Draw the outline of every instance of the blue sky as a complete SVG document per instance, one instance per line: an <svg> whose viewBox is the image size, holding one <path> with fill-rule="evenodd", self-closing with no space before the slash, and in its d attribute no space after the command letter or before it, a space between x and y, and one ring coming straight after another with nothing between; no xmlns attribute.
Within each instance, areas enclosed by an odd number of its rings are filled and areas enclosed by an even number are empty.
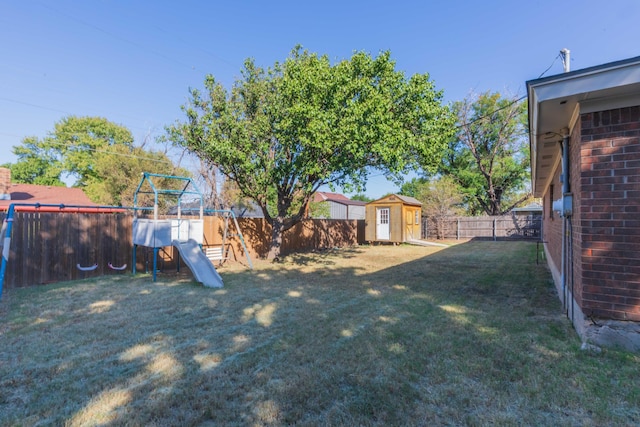
<svg viewBox="0 0 640 427"><path fill-rule="evenodd" d="M145 1L117 0L53 1L7 0L0 2L0 163L16 161L10 150L26 136L44 137L66 115L98 115L130 128L138 142L162 134L164 126L182 118L179 106L187 101L189 87L201 87L205 74L210 73L229 88L239 74L245 58L252 57L263 67L284 59L296 44L336 60L350 57L353 52L361 50L373 54L390 49L397 68L408 75L428 72L447 103L462 99L470 93L490 90L525 95L525 81L536 78L552 64L546 75L562 73L562 62L556 58L561 48L570 48L573 70L640 55L640 1L634 0L476 1L313 1ZM376 198L397 188L380 176L373 176L367 186L367 195Z"/></svg>

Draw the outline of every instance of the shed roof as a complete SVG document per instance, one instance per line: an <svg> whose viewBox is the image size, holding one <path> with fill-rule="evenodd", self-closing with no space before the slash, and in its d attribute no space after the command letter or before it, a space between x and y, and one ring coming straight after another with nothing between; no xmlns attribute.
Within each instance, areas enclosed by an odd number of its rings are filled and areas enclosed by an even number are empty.
<svg viewBox="0 0 640 427"><path fill-rule="evenodd" d="M401 201L406 204L418 206L422 206L422 203L416 199L412 197L403 195L395 194L391 194L371 202L369 203L376 203L384 201L390 199L394 198L394 197L399 199ZM394 200L390 200L388 201L392 201Z"/></svg>
<svg viewBox="0 0 640 427"><path fill-rule="evenodd" d="M408 204L417 205L421 206L422 204L423 203L413 197L401 195L395 195L399 198L404 202Z"/></svg>

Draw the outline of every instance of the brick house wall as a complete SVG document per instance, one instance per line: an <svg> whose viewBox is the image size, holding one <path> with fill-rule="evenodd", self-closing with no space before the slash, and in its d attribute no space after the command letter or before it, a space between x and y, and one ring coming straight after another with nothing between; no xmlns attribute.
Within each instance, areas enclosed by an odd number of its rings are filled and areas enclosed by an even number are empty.
<svg viewBox="0 0 640 427"><path fill-rule="evenodd" d="M544 215L543 232L544 248L555 285L566 313L584 344L619 347L640 352L640 56L527 81L529 130L532 171L532 189L536 197L543 197ZM569 190L573 197L572 213L563 217L550 212L553 201L562 198L562 158L560 139L568 130L571 134L568 142Z"/></svg>
<svg viewBox="0 0 640 427"><path fill-rule="evenodd" d="M560 183L561 165L559 164L554 172L554 176L550 185L547 189L543 197L543 241L546 242L547 254L556 270L556 274L560 275L561 261L562 231L562 219L557 212L553 212L552 208L553 200L560 199L562 192L562 184Z"/></svg>
<svg viewBox="0 0 640 427"><path fill-rule="evenodd" d="M581 114L572 132L569 149L570 165L570 190L574 197L573 214L567 227L572 241L572 269L567 273L566 284L576 303L586 315L608 319L640 321L640 106ZM551 209L553 201L562 197L561 169L562 165L558 163L551 183L544 194L543 237L554 274L560 275L562 251L562 217Z"/></svg>
<svg viewBox="0 0 640 427"><path fill-rule="evenodd" d="M568 225L572 245L570 253L572 259L570 263L572 268L571 272L567 280L567 286L569 286L574 299L578 306L582 307L582 297L583 291L582 282L582 251L583 247L582 230L582 220L583 216L581 187L582 183L581 172L582 156L581 138L582 130L580 124L581 117L578 120L571 133L569 152L569 172L570 190L574 199L572 208L573 212Z"/></svg>
<svg viewBox="0 0 640 427"><path fill-rule="evenodd" d="M574 225L575 251L582 259L574 264L574 273L577 285L576 300L586 315L611 319L640 321L640 106L591 113L581 114L576 129L580 129L580 144L572 144L580 149L579 162L573 162L573 166L579 167L579 174L574 175L575 188L571 188L577 196L574 206L578 211L580 223Z"/></svg>

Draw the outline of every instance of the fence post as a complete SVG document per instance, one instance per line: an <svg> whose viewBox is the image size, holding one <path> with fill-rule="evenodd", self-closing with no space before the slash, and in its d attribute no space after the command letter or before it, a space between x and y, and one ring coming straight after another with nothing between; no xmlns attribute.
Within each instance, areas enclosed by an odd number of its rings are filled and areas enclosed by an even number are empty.
<svg viewBox="0 0 640 427"><path fill-rule="evenodd" d="M424 237L427 241L429 237L428 222L428 217L424 217L424 222L423 220L424 226Z"/></svg>
<svg viewBox="0 0 640 427"><path fill-rule="evenodd" d="M460 220L461 219L457 218L456 223L456 240L459 240L460 238Z"/></svg>
<svg viewBox="0 0 640 427"><path fill-rule="evenodd" d="M497 224L496 219L494 216L493 223L493 240L496 241L497 231Z"/></svg>

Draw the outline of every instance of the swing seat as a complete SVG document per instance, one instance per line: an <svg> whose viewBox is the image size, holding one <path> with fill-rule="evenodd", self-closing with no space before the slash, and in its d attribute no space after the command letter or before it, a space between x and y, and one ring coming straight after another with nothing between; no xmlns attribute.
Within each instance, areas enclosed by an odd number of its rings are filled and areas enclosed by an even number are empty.
<svg viewBox="0 0 640 427"><path fill-rule="evenodd" d="M214 247L207 247L205 250L206 255L209 260L214 261L220 261L226 259L224 256L224 250L222 246L216 246Z"/></svg>
<svg viewBox="0 0 640 427"><path fill-rule="evenodd" d="M80 266L82 265L78 263L76 266L78 270L83 271L92 271L97 269L98 268L98 264L97 263L93 265L89 266Z"/></svg>
<svg viewBox="0 0 640 427"><path fill-rule="evenodd" d="M121 266L115 266L110 262L109 261L108 266L109 268L113 270L122 271L126 269L127 265L126 263Z"/></svg>

